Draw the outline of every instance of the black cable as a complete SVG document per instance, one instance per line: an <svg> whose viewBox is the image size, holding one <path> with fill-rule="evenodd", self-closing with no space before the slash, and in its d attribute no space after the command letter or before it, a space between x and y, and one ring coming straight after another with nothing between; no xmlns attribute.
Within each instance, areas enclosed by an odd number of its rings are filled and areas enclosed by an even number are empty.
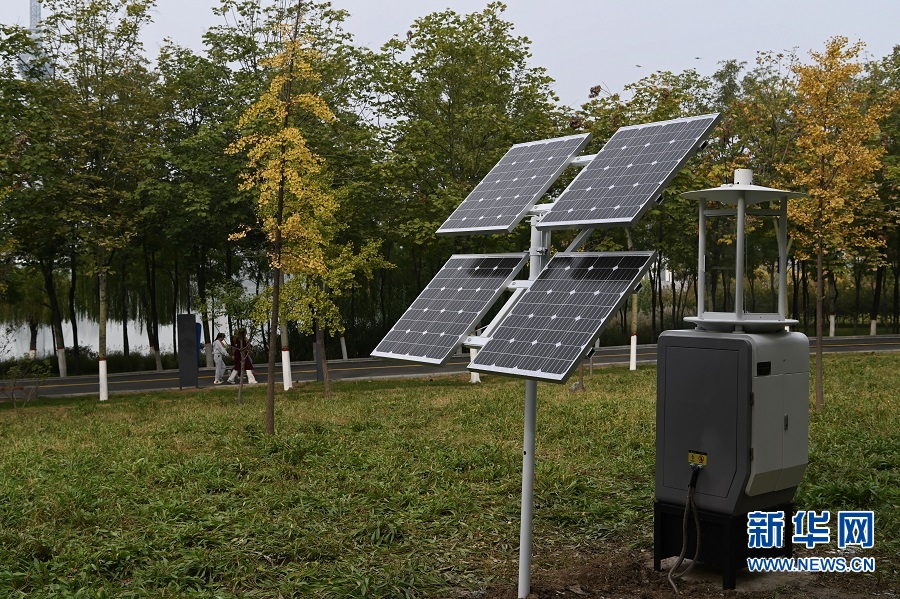
<svg viewBox="0 0 900 599"><path fill-rule="evenodd" d="M669 571L667 578L676 595L679 593L675 580L682 577L690 572L696 564L698 560L700 549L700 526L699 515L694 500L694 495L698 477L703 467L692 463L691 467L692 471L690 481L688 487L688 492L683 521L683 542L681 552L676 562ZM688 529L689 513L693 512L696 530L696 544L694 557L686 569L680 573L676 573L677 569L681 566L687 553L688 537Z"/></svg>

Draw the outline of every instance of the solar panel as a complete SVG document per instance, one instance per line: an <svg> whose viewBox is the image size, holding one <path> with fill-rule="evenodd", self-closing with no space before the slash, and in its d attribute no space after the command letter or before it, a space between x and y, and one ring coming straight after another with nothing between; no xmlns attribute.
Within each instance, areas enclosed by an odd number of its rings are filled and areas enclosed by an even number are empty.
<svg viewBox="0 0 900 599"><path fill-rule="evenodd" d="M589 133L514 145L441 226L436 232L439 234L488 233L511 232L533 206L565 169L573 157L583 149L591 138Z"/></svg>
<svg viewBox="0 0 900 599"><path fill-rule="evenodd" d="M527 257L525 253L486 255L453 255L441 269L370 355L375 356L435 364L443 364L506 289L514 277L521 269Z"/></svg>
<svg viewBox="0 0 900 599"><path fill-rule="evenodd" d="M584 357L589 346L608 323L610 318L635 288L655 258L656 252L626 252L598 253L579 252L556 254L502 322L469 366L470 371L491 372L564 383Z"/></svg>
<svg viewBox="0 0 900 599"><path fill-rule="evenodd" d="M538 225L538 229L560 229L590 226L630 226L640 218L691 156L696 152L719 120L718 113L620 128L564 191Z"/></svg>

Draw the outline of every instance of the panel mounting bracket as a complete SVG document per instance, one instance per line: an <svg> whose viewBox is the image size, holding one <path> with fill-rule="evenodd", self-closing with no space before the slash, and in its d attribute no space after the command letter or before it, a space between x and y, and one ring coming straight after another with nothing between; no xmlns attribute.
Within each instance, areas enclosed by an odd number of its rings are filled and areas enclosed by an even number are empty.
<svg viewBox="0 0 900 599"><path fill-rule="evenodd" d="M586 155L573 157L568 166L584 167L597 157L597 154L592 154L590 155Z"/></svg>
<svg viewBox="0 0 900 599"><path fill-rule="evenodd" d="M472 336L468 336L464 339L462 344L467 347L479 349L485 346L490 339L489 337L473 335Z"/></svg>

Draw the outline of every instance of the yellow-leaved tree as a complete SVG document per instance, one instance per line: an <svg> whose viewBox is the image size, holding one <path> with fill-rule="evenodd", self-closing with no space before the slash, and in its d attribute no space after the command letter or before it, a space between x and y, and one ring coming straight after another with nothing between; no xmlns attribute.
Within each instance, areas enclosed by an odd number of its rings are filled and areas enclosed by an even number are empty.
<svg viewBox="0 0 900 599"><path fill-rule="evenodd" d="M272 274L271 293L260 296L260 306L266 310L270 320L267 395L265 424L266 434L274 434L274 403L275 367L280 317L295 321L301 332L316 332L319 355L324 356L322 329L332 332L343 331L335 303L359 275L371 276L374 270L387 265L378 255L379 240L372 240L357 252L352 245L339 245L336 240L343 227L339 213L341 191L334 188L323 159L310 149L301 128L312 120L322 124L332 123L335 117L325 101L313 92L320 77L314 67L319 56L312 41L301 34L303 3L298 1L293 23L280 25L275 32L281 42L279 51L261 63L270 74L268 86L240 118L241 137L228 148L229 153L246 152L248 169L242 176L242 189L257 194L257 215L267 236ZM330 391L326 375L326 394ZM287 301L282 303L283 290Z"/></svg>
<svg viewBox="0 0 900 599"><path fill-rule="evenodd" d="M822 330L824 318L825 283L833 259L865 254L877 249L882 240L876 233L880 226L881 212L875 189L875 173L884 149L877 142L880 133L878 123L886 112L884 103L873 103L861 77L862 66L857 60L864 46L861 42L849 44L846 37L835 37L827 41L824 52L811 52L812 64L795 64L796 94L793 110L798 130L796 156L789 162L781 165L781 171L796 186L805 190L809 197L791 202L790 217L795 227L794 246L801 257L816 257L816 408L824 408L822 376Z"/></svg>

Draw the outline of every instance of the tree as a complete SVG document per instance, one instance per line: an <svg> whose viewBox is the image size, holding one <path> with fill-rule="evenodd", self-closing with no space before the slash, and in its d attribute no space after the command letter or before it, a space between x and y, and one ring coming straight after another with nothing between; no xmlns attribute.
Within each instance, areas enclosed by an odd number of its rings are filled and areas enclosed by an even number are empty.
<svg viewBox="0 0 900 599"><path fill-rule="evenodd" d="M451 251L500 251L527 246L527 226L520 227L512 236L486 236L437 239L434 232L513 144L560 134L550 79L543 69L529 66L529 39L512 35L513 24L503 19L504 5L495 1L479 12L462 16L451 10L430 14L415 21L407 35L387 42L376 60L372 84L378 95L378 112L390 124L382 129L387 153L383 168L387 197L380 216L382 230L388 231L384 255L401 266L397 284L392 287L384 271L381 278L382 321L387 321L385 302L386 287L400 304L404 294L415 296Z"/></svg>
<svg viewBox="0 0 900 599"><path fill-rule="evenodd" d="M890 265L893 278L893 309L894 333L900 332L900 248L900 97L900 46L895 46L891 54L870 65L870 96L879 102L889 103L890 109L879 124L882 134L882 143L885 150L876 178L879 196L884 210L884 223L881 233L885 239L884 250L876 275L876 280L870 316L870 334L876 334L882 287L885 282L885 265Z"/></svg>
<svg viewBox="0 0 900 599"><path fill-rule="evenodd" d="M50 310L52 331L55 338L60 377L67 376L65 343L62 325L63 317L57 290L56 270L76 243L72 236L72 224L80 221L71 196L81 168L79 140L72 130L74 90L66 81L58 80L56 70L49 67L53 59L41 52L26 29L15 27L3 27L0 44L0 177L2 230L10 236L4 243L7 253L40 269ZM21 63L20 56L33 57L26 63Z"/></svg>
<svg viewBox="0 0 900 599"><path fill-rule="evenodd" d="M163 220L164 224L144 232L157 241L180 249L169 254L176 263L179 258L194 272L208 365L212 365L212 332L209 321L214 317L208 310L213 289L232 279L234 254L257 243L259 236L251 238L251 243L234 249L227 237L256 219L247 195L238 189L242 161L239 156L226 155L224 150L236 137L240 106L244 103L238 94L231 69L226 65L176 46L166 45L161 49L158 65L162 81L160 95L165 101L163 124L163 144L164 178L158 181L157 218Z"/></svg>
<svg viewBox="0 0 900 599"><path fill-rule="evenodd" d="M249 171L245 174L242 188L258 192L258 213L269 242L269 258L274 272L272 289L266 417L266 433L274 435L274 380L282 278L282 270L287 261L290 270L319 274L325 271L324 247L336 207L333 195L320 177L321 161L308 147L302 132L293 124L299 113L307 113L322 121L333 121L333 113L319 96L294 90L295 81L316 77L309 58L314 52L300 35L301 7L298 2L293 24L279 26L284 49L261 63L271 71L270 83L259 99L242 115L240 124L245 134L228 149L232 154L246 149ZM290 251L283 255L284 240L289 242Z"/></svg>
<svg viewBox="0 0 900 599"><path fill-rule="evenodd" d="M72 181L73 188L69 198L77 211L80 239L88 253L92 272L98 276L99 315L100 400L107 400L106 365L106 343L108 306L107 280L115 252L123 248L134 235L138 226L137 199L139 183L147 177L144 158L154 142L156 106L150 91L153 80L145 66L140 39L141 28L148 23L152 1L133 0L51 0L45 3L52 13L45 21L46 37L59 78L72 87L71 125L81 132L90 131L90 136L80 135L78 172Z"/></svg>
<svg viewBox="0 0 900 599"><path fill-rule="evenodd" d="M842 253L849 256L878 249L881 242L876 234L880 224L873 177L884 149L876 143L879 132L878 122L886 114L886 106L878 103L871 104L859 77L863 66L856 61L863 47L862 43L848 44L847 38L835 37L827 42L824 52L811 52L813 64L794 66L797 77L796 102L793 109L799 130L797 142L797 160L783 165L783 172L808 193L808 199L795 200L790 207L799 252L812 252L816 258L816 408L824 408L822 380L822 330L824 315L826 253Z"/></svg>
<svg viewBox="0 0 900 599"><path fill-rule="evenodd" d="M696 281L696 245L691 237L671 232L691 230L696 226L696 207L693 202L680 197L681 192L706 186L709 177L707 164L696 161L682 170L664 192L664 202L651 208L643 219L625 236L613 237L615 245L608 249L619 249L625 245L656 249L660 256L650 272L651 288L651 323L653 335L666 327L662 288L663 270L667 268L677 274L682 284L677 290L674 278L672 284L672 327L680 326L678 319L685 306L685 296L691 281ZM572 122L594 133L597 149L621 126L692 116L712 112L714 84L691 69L682 73L658 72L626 87L631 96L627 101L616 94L601 97L597 89L596 98L584 105L572 118ZM599 242L610 243L610 234L607 238Z"/></svg>

